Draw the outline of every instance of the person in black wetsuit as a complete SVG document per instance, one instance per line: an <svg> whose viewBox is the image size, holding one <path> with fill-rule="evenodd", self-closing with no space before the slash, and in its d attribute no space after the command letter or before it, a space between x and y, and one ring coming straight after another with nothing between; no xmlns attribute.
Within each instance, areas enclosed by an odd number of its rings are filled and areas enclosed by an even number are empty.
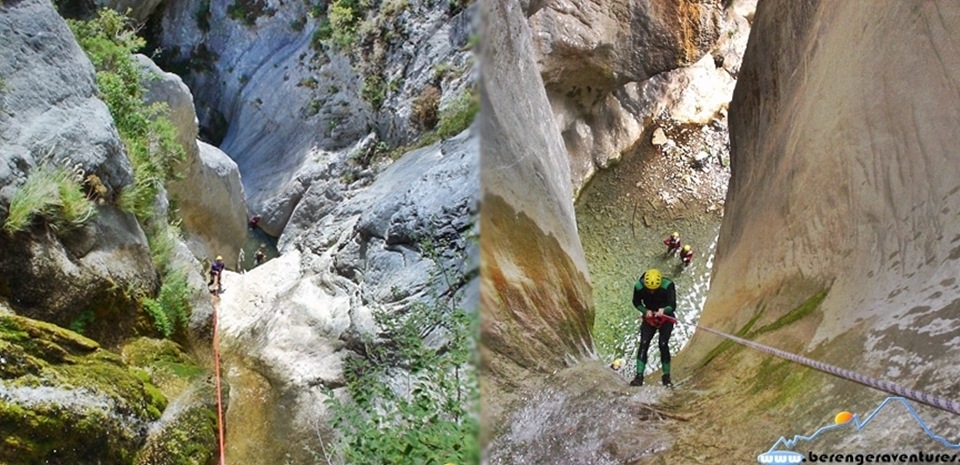
<svg viewBox="0 0 960 465"><path fill-rule="evenodd" d="M217 256L216 259L211 266L210 272L210 280L208 285L217 285L217 292L222 292L222 285L221 278L222 272L225 267L222 256Z"/></svg>
<svg viewBox="0 0 960 465"><path fill-rule="evenodd" d="M676 291L673 282L669 279L662 276L658 269L649 269L638 279L635 285L632 302L635 308L642 313L642 320L640 328L640 340L637 357L636 376L631 382L631 386L643 386L643 374L646 366L649 347L655 333L659 332L658 345L660 352L663 375L662 382L664 386L671 386L669 340L674 324L663 319L664 315L674 318L676 307Z"/></svg>

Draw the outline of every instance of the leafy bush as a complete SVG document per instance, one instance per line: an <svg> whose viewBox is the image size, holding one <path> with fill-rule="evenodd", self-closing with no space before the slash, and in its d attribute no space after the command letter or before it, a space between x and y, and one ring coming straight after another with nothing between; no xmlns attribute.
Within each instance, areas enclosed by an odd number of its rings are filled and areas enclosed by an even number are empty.
<svg viewBox="0 0 960 465"><path fill-rule="evenodd" d="M144 296L138 297L145 311L152 316L159 332L168 337L184 324L190 311L189 301L190 291L184 270L170 269L175 241L180 237L178 229L168 223L168 218L157 218L157 197L166 183L179 178L177 166L186 155L177 141L177 129L165 115L168 109L165 104L144 105L144 90L140 68L132 58L132 53L143 47L145 41L137 35L129 20L113 10L103 9L90 21L69 20L68 24L97 71L97 82L102 98L107 105L118 129L134 172L134 182L122 189L118 203L120 207L136 216L146 232L152 259L162 278L161 288L155 298ZM256 7L264 3L258 0L249 5ZM95 183L91 183L91 188L96 189Z"/></svg>
<svg viewBox="0 0 960 465"><path fill-rule="evenodd" d="M84 193L81 181L82 177L64 167L44 162L30 173L24 183L14 193L11 200L8 216L4 223L3 227L10 235L28 228L36 217L44 218L54 230L61 231L81 226L95 216L97 212L95 204Z"/></svg>
<svg viewBox="0 0 960 465"><path fill-rule="evenodd" d="M132 54L144 46L144 40L136 35L135 31L126 17L110 9L102 9L97 17L89 21L68 20L71 30L97 70L97 81L101 96L108 107L127 150L134 172L134 183L121 192L120 207L135 214L142 223L152 217L154 199L166 181L176 178L176 166L184 157L183 149L176 141L176 129L164 115L168 108L164 104L144 105L144 89L141 83L142 77L138 66L132 58Z"/></svg>
<svg viewBox="0 0 960 465"><path fill-rule="evenodd" d="M179 228L166 222L154 222L147 229L147 234L148 244L154 265L161 274L166 274L169 270L171 260L176 242L181 238Z"/></svg>
<svg viewBox="0 0 960 465"><path fill-rule="evenodd" d="M378 110L381 106L386 97L387 88L384 79L378 74L370 74L365 77L361 91L361 95L364 100L368 101L375 110Z"/></svg>
<svg viewBox="0 0 960 465"><path fill-rule="evenodd" d="M190 313L190 299L191 293L185 272L178 269L165 273L161 288L155 299L145 297L142 302L144 308L154 319L156 327L163 336L169 338L179 329L184 328Z"/></svg>
<svg viewBox="0 0 960 465"><path fill-rule="evenodd" d="M479 110L479 94L475 91L471 90L461 94L450 102L446 107L441 109L437 130L437 134L442 140L456 135L469 127L475 119L476 114Z"/></svg>
<svg viewBox="0 0 960 465"><path fill-rule="evenodd" d="M343 402L331 395L326 402L330 408L332 428L339 433L339 441L325 459L327 463L362 464L435 463L479 463L477 400L479 396L475 359L475 341L477 314L452 307L445 298L435 295L431 301L411 304L402 315L375 312L375 318L383 332L385 342L366 341L364 358L348 359L345 364L345 376L351 401ZM423 342L428 335L440 333L447 341L440 347L432 347ZM424 254L439 263L439 247L423 247ZM441 268L446 284L460 282L464 276L450 276ZM385 381L390 378L400 379L403 386L392 386Z"/></svg>
<svg viewBox="0 0 960 465"><path fill-rule="evenodd" d="M398 147L391 152L390 157L394 159L398 158L406 152L430 145L444 139L452 137L466 129L472 124L479 109L479 97L475 90L469 90L455 98L439 111L439 122L434 130L426 132L416 141L409 145Z"/></svg>
<svg viewBox="0 0 960 465"><path fill-rule="evenodd" d="M268 7L268 3L264 0L235 0L227 9L227 14L233 19L243 22L246 26L251 26L255 25L257 18L261 16L272 16L277 11Z"/></svg>

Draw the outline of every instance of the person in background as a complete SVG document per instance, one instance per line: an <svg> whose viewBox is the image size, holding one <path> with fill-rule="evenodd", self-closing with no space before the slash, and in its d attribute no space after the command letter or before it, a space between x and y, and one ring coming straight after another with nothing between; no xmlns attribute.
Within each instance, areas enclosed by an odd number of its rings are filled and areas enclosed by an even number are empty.
<svg viewBox="0 0 960 465"><path fill-rule="evenodd" d="M259 223L261 219L260 215L255 213L251 218L249 221L248 225L250 230L258 228Z"/></svg>
<svg viewBox="0 0 960 465"><path fill-rule="evenodd" d="M667 246L667 250L666 255L672 255L676 253L681 247L681 242L680 237L678 232L674 232L662 242Z"/></svg>
<svg viewBox="0 0 960 465"><path fill-rule="evenodd" d="M261 244L259 249L255 252L254 258L255 266L258 266L264 262L266 258L265 251L264 251L266 244Z"/></svg>
<svg viewBox="0 0 960 465"><path fill-rule="evenodd" d="M684 268L688 267L690 264L694 255L694 253L690 245L684 245L681 251L679 256Z"/></svg>

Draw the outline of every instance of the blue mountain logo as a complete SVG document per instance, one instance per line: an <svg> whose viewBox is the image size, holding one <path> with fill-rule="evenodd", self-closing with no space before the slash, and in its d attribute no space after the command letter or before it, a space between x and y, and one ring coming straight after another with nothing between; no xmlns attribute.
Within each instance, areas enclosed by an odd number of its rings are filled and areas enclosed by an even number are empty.
<svg viewBox="0 0 960 465"><path fill-rule="evenodd" d="M910 405L906 398L900 397L888 397L871 413L862 422L856 414L849 415L846 411L848 418L841 420L841 415L837 415L837 424L822 427L809 436L796 435L791 439L782 437L772 446L770 450L758 456L758 462L762 464L780 464L801 463L804 459L803 454L790 450L778 450L778 448L795 448L800 441L811 442L825 432L854 425L857 431L862 430L890 404L899 403L903 405L925 433L932 439L951 449L960 449L960 442L954 443L943 437L934 433L921 418L914 408Z"/></svg>

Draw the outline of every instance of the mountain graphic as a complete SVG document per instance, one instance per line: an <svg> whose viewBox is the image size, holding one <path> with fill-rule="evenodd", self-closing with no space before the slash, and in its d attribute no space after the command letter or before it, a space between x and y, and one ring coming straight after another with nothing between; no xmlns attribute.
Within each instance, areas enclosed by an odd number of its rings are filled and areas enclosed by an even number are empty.
<svg viewBox="0 0 960 465"><path fill-rule="evenodd" d="M791 438L782 437L773 445L769 451L757 457L759 462L768 464L791 463L801 463L804 458L803 454L789 450L781 450L795 448L800 442L812 442L825 432L855 426L857 432L862 430L890 405L902 404L922 430L933 440L950 449L960 449L960 442L952 442L946 438L933 432L905 397L888 397L873 411L865 419L861 420L858 415L854 414L851 420L844 423L829 425L820 428L810 436L796 435Z"/></svg>

